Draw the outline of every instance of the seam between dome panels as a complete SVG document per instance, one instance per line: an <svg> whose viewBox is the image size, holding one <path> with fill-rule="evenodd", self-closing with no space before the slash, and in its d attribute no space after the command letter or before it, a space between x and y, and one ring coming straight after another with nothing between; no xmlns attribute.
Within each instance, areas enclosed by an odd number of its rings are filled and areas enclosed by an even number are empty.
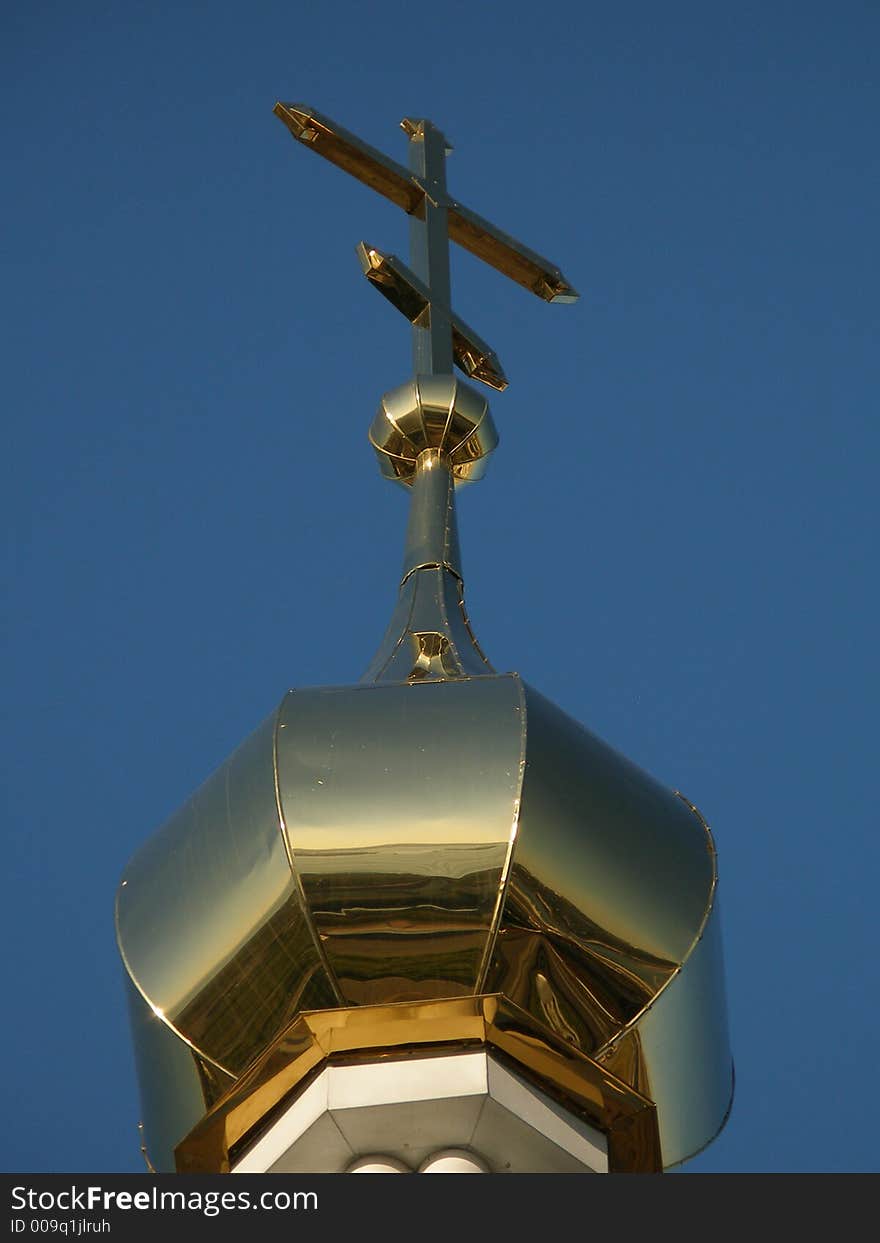
<svg viewBox="0 0 880 1243"><path fill-rule="evenodd" d="M296 863L293 848L289 838L281 797L278 758L278 738L282 706L290 695L295 695L295 691L288 691L276 709L273 733L273 774L274 792L279 828L291 873L299 907L307 927L331 988L336 998L337 1005L342 1006L344 1002L335 974L331 967L322 942L315 926Z"/></svg>
<svg viewBox="0 0 880 1243"><path fill-rule="evenodd" d="M498 890L486 946L477 976L475 995L481 994L484 990L500 928L501 917L512 871L516 839L518 832L526 758L527 710L523 682L517 673L508 674L516 683L519 699L520 725L520 747L516 791L513 803L513 811L506 855L498 885Z"/></svg>

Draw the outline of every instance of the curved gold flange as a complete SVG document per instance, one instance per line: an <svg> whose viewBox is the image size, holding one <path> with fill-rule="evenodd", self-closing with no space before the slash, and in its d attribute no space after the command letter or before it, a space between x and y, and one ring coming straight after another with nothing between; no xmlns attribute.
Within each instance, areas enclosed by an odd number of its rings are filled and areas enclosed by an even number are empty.
<svg viewBox="0 0 880 1243"><path fill-rule="evenodd" d="M586 1056L565 1044L500 995L485 995L411 1004L379 1005L307 1013L298 1017L178 1145L175 1154L178 1173L228 1173L243 1149L325 1065L365 1059L379 1061L472 1046L485 1046L540 1088L607 1136L610 1172L659 1172L661 1159L655 1107L651 1101Z"/></svg>

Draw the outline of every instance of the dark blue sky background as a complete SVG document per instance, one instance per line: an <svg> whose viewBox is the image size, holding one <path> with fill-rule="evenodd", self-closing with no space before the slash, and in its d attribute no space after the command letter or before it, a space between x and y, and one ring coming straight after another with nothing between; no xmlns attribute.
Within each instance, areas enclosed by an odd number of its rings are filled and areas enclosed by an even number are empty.
<svg viewBox="0 0 880 1243"><path fill-rule="evenodd" d="M877 746L878 154L880 10L874 2L426 4L29 2L0 13L0 94L4 124L3 266L6 558L3 1116L0 1168L11 1171L138 1171L138 1108L112 917L114 890L128 856L273 708L288 687L357 681L380 640L395 594L407 498L379 477L365 434L380 394L410 374L408 328L359 275L357 240L406 255L406 218L396 208L296 145L270 111L276 99L304 100L403 161L402 115L428 115L454 142L449 188L457 197L560 265L583 296L575 307L546 306L463 252L453 254L454 305L498 351L512 384L492 405L502 440L484 482L462 494L459 511L471 621L494 666L514 670L667 785L682 789L711 822L718 847L737 1096L729 1125L691 1171L877 1170Z"/></svg>

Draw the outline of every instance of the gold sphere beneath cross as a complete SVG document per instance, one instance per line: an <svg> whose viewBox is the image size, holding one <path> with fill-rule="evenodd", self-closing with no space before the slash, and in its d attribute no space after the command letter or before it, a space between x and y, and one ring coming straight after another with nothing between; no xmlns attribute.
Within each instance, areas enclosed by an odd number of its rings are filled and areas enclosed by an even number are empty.
<svg viewBox="0 0 880 1243"><path fill-rule="evenodd" d="M420 376L384 394L370 429L369 438L378 456L381 470L385 477L410 486L414 480L418 458L428 450L433 450L448 466L457 485L479 479L484 473L489 455L498 443L498 435L486 399L476 390L452 375Z"/></svg>

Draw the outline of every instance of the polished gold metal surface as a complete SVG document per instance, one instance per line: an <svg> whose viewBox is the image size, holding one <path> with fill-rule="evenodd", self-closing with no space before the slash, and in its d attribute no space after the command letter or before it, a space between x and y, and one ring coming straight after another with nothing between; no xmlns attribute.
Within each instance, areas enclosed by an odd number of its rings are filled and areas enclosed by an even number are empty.
<svg viewBox="0 0 880 1243"><path fill-rule="evenodd" d="M491 964L482 987L506 996L563 1039L610 1068L656 1102L664 1165L676 1164L697 1152L721 1127L733 1095L732 1063L727 1042L723 970L714 946L717 919L711 919L717 880L715 849L707 827L691 804L664 788L532 689L525 687L527 746L517 839Z"/></svg>
<svg viewBox="0 0 880 1243"><path fill-rule="evenodd" d="M117 893L117 939L131 985L132 1025L140 1085L146 1149L157 1170L168 1170L173 1144L185 1130L202 1091L203 1105L226 1087L299 1010L338 1004L339 997L324 966L320 947L289 860L280 821L275 780L275 713L265 722L130 862Z"/></svg>
<svg viewBox="0 0 880 1243"><path fill-rule="evenodd" d="M708 831L690 806L611 750L514 676L444 677L289 693L279 709L131 869L120 894L120 944L137 987L135 1032L147 1117L147 1148L157 1169L169 1168L172 1141L302 1013L494 993L502 996L549 1040L591 1060L656 1104L662 1164L677 1164L708 1142L723 1123L733 1089L713 902L716 858Z"/></svg>
<svg viewBox="0 0 880 1243"><path fill-rule="evenodd" d="M423 376L384 395L369 434L385 477L410 486L411 499L402 577L397 604L379 648L364 677L364 682L415 681L486 675L494 672L474 636L466 610L455 509L455 486L479 479L498 438L485 398L451 376Z"/></svg>
<svg viewBox="0 0 880 1243"><path fill-rule="evenodd" d="M486 400L479 392L451 376L417 376L411 381L384 394L368 434L384 477L411 485L416 473L416 464L423 453L430 448L446 464L459 484L473 481L483 476L489 456L498 443L498 435Z"/></svg>
<svg viewBox="0 0 880 1243"><path fill-rule="evenodd" d="M119 941L133 984L133 1020L144 1103L147 1152L157 1169L170 1169L172 1149L200 1115L303 1013L491 994L503 996L534 1030L587 1058L655 1104L662 1163L676 1165L710 1141L725 1119L733 1089L714 901L717 875L711 834L693 806L666 790L513 675L493 674L456 607L463 597L452 475L438 450L428 449L417 460L398 611L363 685L288 693L278 710L133 861L119 890Z"/></svg>
<svg viewBox="0 0 880 1243"><path fill-rule="evenodd" d="M611 1172L655 1172L661 1168L655 1105L605 1069L553 1036L501 996L482 995L446 1000L393 1005L375 1005L302 1015L294 1021L181 1141L176 1150L176 1163L179 1173L228 1173L237 1156L324 1066L356 1060L392 1060L428 1051L433 1055L466 1047L486 1047L538 1087L607 1135Z"/></svg>
<svg viewBox="0 0 880 1243"><path fill-rule="evenodd" d="M714 901L718 874L711 835L694 807L631 764L512 674L493 674L459 611L463 593L452 475L440 450L426 447L417 459L399 602L388 634L361 686L290 692L275 713L133 861L119 890L119 941L133 984L134 1026L143 1095L147 1152L158 1170L171 1168L171 1151L203 1110L239 1084L248 1067L304 1013L498 994L537 1032L586 1058L655 1104L662 1165L675 1165L706 1145L722 1125L731 1101L732 1079ZM317 1056L307 1040L304 1065Z"/></svg>
<svg viewBox="0 0 880 1243"><path fill-rule="evenodd" d="M429 999L475 993L486 961L516 825L524 743L520 687L517 678L486 678L381 686L332 693L294 692L285 699L279 720L278 773L285 833L312 919L342 999L348 1005Z"/></svg>
<svg viewBox="0 0 880 1243"><path fill-rule="evenodd" d="M306 104L279 102L275 104L273 111L291 133L294 138L385 197L410 214L417 211L425 193L407 168L393 160Z"/></svg>
<svg viewBox="0 0 880 1243"><path fill-rule="evenodd" d="M382 642L364 676L363 682L408 682L490 674L494 672L473 635L466 608L455 509L455 482L452 472L436 450L428 448L419 455L412 484L409 520L398 600Z"/></svg>
<svg viewBox="0 0 880 1243"><path fill-rule="evenodd" d="M465 607L463 582L443 566L425 565L404 580L390 624L375 656L364 676L364 682L410 682L485 675L494 672L473 634Z"/></svg>
<svg viewBox="0 0 880 1243"><path fill-rule="evenodd" d="M335 1005L339 999L326 973L317 938L291 867L281 826L275 783L276 717L274 713L133 858L117 891L117 935L128 974L155 1014L219 1069L235 1076L299 1009Z"/></svg>
<svg viewBox="0 0 880 1243"><path fill-rule="evenodd" d="M371 284L415 326L430 326L432 300L430 291L416 275L394 255L387 255L361 241L356 249L364 273ZM509 385L496 353L459 317L446 308L451 322L452 344L455 363L470 377L479 380L497 391L504 391Z"/></svg>
<svg viewBox="0 0 880 1243"><path fill-rule="evenodd" d="M667 1166L681 1163L708 1145L725 1124L733 1098L733 1066L730 1052L718 906L715 902L689 958L664 989L638 1017L621 1039L637 1037L641 1045L644 1088L655 1102L662 1122L662 1142ZM597 1059L614 1070L614 1047L611 1043Z"/></svg>
<svg viewBox="0 0 880 1243"><path fill-rule="evenodd" d="M426 187L411 171L386 156L307 104L277 102L274 111L296 140L361 181L412 215L425 214ZM458 202L449 198L442 205L447 209L449 238L544 300L550 302L570 303L577 300L578 294L557 267ZM401 125L412 139L414 122L407 117Z"/></svg>
<svg viewBox="0 0 880 1243"><path fill-rule="evenodd" d="M485 1043L551 1095L607 1133L613 1169L650 1170L676 1165L708 1143L724 1123L733 1093L717 915L717 861L710 831L695 808L618 754L511 673L496 674L476 642L466 612L455 511L455 486L479 477L498 438L485 399L450 374L457 331L448 296L448 235L550 300L575 296L558 271L445 196L445 138L429 121L407 121L413 169L406 170L304 105L276 105L294 136L425 221L412 246L422 266L415 275L394 259L363 249L370 277L428 338L413 345L432 371L385 394L369 434L385 476L408 486L410 513L397 605L380 648L360 684L294 691L132 860L117 896L117 935L128 978L148 1160L159 1171L177 1169L227 1171L237 1152L327 1060L394 1057L429 1048ZM495 368L487 347L471 334L468 344L478 367Z"/></svg>
<svg viewBox="0 0 880 1243"><path fill-rule="evenodd" d="M126 985L138 1080L141 1088L143 1116L140 1126L142 1153L149 1169L161 1172L174 1168L169 1158L182 1133L197 1122L205 1113L235 1082L235 1077L210 1064L165 1023L128 978Z"/></svg>

